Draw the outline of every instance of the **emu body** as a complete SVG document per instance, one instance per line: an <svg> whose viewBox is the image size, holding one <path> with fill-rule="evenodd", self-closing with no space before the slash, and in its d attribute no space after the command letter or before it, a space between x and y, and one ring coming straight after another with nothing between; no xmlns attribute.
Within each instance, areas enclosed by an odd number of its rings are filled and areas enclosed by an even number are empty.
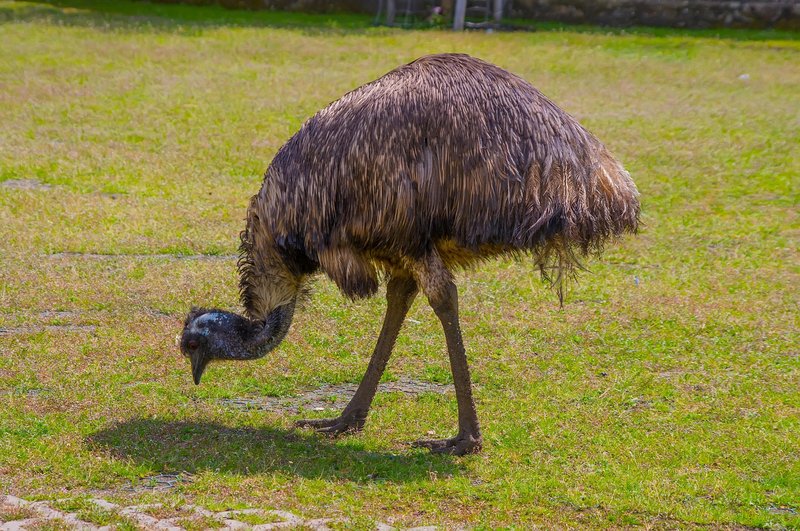
<svg viewBox="0 0 800 531"><path fill-rule="evenodd" d="M502 254L529 255L544 273L557 264L559 272L574 265L577 257L600 251L604 243L625 232L636 232L639 212L638 191L629 176L598 139L524 80L496 66L465 55L448 54L423 57L351 92L314 115L278 152L266 172L261 191L250 200L245 231L241 233L240 288L245 317L217 310L193 310L187 318L180 349L191 358L196 383L210 359L251 359L263 356L283 339L292 319L296 298L311 275L323 271L350 299L375 295L381 278L387 278L387 312L367 373L350 403L338 418L298 422L331 435L361 429L404 318L418 291L422 290L443 326L457 392L459 432L453 439L417 442L433 451L460 454L479 450L482 442L458 320L457 292L451 271Z"/></svg>

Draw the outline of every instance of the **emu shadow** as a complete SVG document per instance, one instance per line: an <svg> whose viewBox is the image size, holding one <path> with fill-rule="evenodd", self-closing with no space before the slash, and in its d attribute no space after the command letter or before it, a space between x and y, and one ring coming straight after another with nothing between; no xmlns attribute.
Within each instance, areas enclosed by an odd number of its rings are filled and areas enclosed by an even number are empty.
<svg viewBox="0 0 800 531"><path fill-rule="evenodd" d="M192 474L210 470L233 475L247 475L275 472L290 474L306 478L350 481L358 483L377 482L406 482L429 478L432 473L439 476L461 475L464 469L450 456L434 456L426 452L402 454L366 450L360 441L353 439L327 439L316 434L270 427L231 427L211 422L177 421L138 418L121 422L90 435L86 440L94 448L110 452L117 457L127 459L158 472L184 472Z"/></svg>

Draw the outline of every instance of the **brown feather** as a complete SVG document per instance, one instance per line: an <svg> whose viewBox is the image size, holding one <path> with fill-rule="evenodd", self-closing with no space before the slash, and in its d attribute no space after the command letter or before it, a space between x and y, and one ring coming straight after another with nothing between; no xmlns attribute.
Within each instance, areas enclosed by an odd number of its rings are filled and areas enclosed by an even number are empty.
<svg viewBox="0 0 800 531"><path fill-rule="evenodd" d="M600 251L608 239L637 229L639 210L638 192L631 178L600 141L526 81L498 67L466 55L448 54L423 57L351 92L317 113L279 150L266 173L261 191L252 198L242 239L240 267L242 300L250 316L257 317L294 298L307 275L322 269L348 297L356 298L374 294L378 285L378 271L401 267L436 249L448 267L463 267L498 254L530 254L544 274L557 265L556 283L583 255Z"/></svg>

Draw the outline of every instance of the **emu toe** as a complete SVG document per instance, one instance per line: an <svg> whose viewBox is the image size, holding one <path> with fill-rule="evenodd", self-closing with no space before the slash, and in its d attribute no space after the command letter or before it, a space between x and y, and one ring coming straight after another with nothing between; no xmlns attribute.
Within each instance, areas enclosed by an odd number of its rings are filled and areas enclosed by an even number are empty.
<svg viewBox="0 0 800 531"><path fill-rule="evenodd" d="M433 453L447 454L459 456L479 452L482 447L482 438L480 435L476 436L469 434L460 434L456 436L448 439L421 439L410 444L414 447L428 448Z"/></svg>

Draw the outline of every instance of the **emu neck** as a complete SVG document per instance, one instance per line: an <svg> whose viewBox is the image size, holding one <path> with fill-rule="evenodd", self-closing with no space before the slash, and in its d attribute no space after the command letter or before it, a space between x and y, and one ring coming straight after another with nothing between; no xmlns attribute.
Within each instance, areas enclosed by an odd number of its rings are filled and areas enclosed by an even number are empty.
<svg viewBox="0 0 800 531"><path fill-rule="evenodd" d="M295 304L293 300L288 304L277 308L267 315L265 321L252 320L236 315L232 323L230 333L224 348L216 357L225 360L248 360L259 359L275 348L285 337L292 321Z"/></svg>

